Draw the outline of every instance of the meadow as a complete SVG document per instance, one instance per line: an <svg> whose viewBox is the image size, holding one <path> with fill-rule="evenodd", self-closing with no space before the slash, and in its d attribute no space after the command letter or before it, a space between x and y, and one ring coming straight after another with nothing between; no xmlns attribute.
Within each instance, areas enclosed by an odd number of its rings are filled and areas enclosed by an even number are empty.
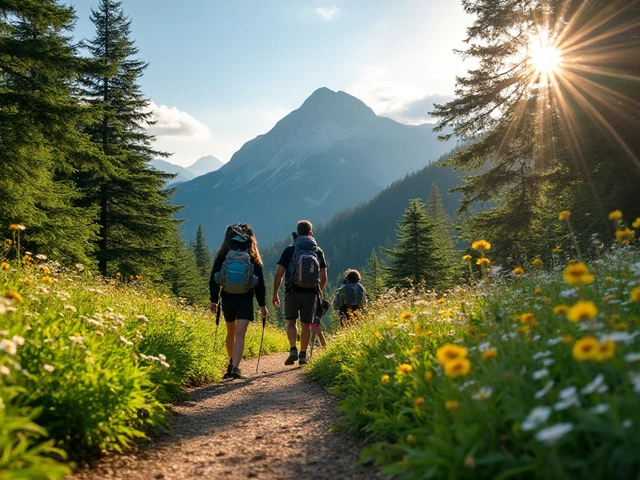
<svg viewBox="0 0 640 480"><path fill-rule="evenodd" d="M217 328L215 318L204 306L185 305L184 301L148 288L141 277L107 279L93 276L83 265L64 267L42 256L22 255L7 261L8 254L18 243L20 230L15 229L0 258L0 346L0 479L62 478L78 462L107 451L122 451L134 442L146 438L150 428L164 428L169 413L167 403L184 395L184 388L219 381L227 363L224 341L224 319ZM284 334L267 324L262 353L288 350ZM245 350L250 357L258 354L262 323L258 321L249 329Z"/></svg>
<svg viewBox="0 0 640 480"><path fill-rule="evenodd" d="M640 474L640 369L640 252L629 244L634 231L621 226L610 249L595 241L592 262L577 260L575 251L554 250L549 266L536 258L510 269L490 267L490 243L482 239L474 244L475 253L464 256L462 262L481 268L481 280L440 294L417 286L411 291L393 293L376 301L354 326L333 337L326 350L309 366L310 375L339 397L346 430L366 437L373 445L362 454L362 461L375 461L391 477L401 479L529 478L582 479L638 478Z"/></svg>

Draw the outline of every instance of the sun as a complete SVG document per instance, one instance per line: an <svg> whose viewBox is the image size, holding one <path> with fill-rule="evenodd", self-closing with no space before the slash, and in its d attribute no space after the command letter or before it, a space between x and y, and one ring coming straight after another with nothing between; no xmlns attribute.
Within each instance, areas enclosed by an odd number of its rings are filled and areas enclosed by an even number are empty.
<svg viewBox="0 0 640 480"><path fill-rule="evenodd" d="M548 35L544 33L541 33L531 39L529 45L529 54L532 65L536 72L543 74L547 74L552 73L558 69L562 61L562 57L560 52L550 41Z"/></svg>

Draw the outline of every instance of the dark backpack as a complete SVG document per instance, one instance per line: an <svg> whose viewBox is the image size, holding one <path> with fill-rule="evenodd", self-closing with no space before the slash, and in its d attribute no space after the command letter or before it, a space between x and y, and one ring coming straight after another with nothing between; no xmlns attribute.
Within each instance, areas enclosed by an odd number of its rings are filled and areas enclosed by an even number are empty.
<svg viewBox="0 0 640 480"><path fill-rule="evenodd" d="M313 288L319 286L320 272L320 265L317 253L317 244L313 238L308 236L298 236L294 243L294 252L289 265L289 279L292 284L298 287L305 288Z"/></svg>
<svg viewBox="0 0 640 480"><path fill-rule="evenodd" d="M355 307L359 307L365 304L365 292L363 286L359 283L348 283L344 285L344 304L348 306Z"/></svg>
<svg viewBox="0 0 640 480"><path fill-rule="evenodd" d="M247 251L230 250L227 254L223 263L220 272L214 273L214 280L221 285L224 291L233 294L243 294L256 287L258 283L258 278L254 274L254 267L250 255Z"/></svg>

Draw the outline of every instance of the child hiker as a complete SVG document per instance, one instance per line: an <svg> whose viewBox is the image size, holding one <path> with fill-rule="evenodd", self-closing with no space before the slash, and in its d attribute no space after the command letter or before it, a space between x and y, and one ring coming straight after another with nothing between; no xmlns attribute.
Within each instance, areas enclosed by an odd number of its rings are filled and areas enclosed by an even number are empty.
<svg viewBox="0 0 640 480"><path fill-rule="evenodd" d="M345 327L353 317L356 311L363 307L367 302L366 290L360 282L361 277L359 271L352 269L348 269L345 273L345 279L343 285L339 288L335 292L332 304L334 311L338 312L341 327Z"/></svg>
<svg viewBox="0 0 640 480"><path fill-rule="evenodd" d="M223 241L216 255L210 279L210 310L216 314L221 307L227 331L226 338L226 348L229 359L227 370L223 378L245 378L241 373L239 366L243 353L246 333L249 323L254 320L253 298L254 294L264 318L268 313L265 300L265 287L263 275L262 260L259 253L257 241L251 227L247 224L241 223L227 226ZM223 292L218 295L221 286Z"/></svg>

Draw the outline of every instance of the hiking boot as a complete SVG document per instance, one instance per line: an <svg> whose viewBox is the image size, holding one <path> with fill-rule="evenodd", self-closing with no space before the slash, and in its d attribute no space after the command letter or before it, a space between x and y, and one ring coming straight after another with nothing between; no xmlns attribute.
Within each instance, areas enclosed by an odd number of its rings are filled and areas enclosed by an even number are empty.
<svg viewBox="0 0 640 480"><path fill-rule="evenodd" d="M283 364L288 365L293 365L298 359L298 354L297 349L291 349L288 357Z"/></svg>
<svg viewBox="0 0 640 480"><path fill-rule="evenodd" d="M231 378L238 379L245 379L248 378L243 375L238 367L232 367L231 373L230 374Z"/></svg>
<svg viewBox="0 0 640 480"><path fill-rule="evenodd" d="M299 365L306 365L308 362L307 355L306 357L306 352L300 352L299 357Z"/></svg>
<svg viewBox="0 0 640 480"><path fill-rule="evenodd" d="M227 368L226 373L223 375L223 379L227 379L232 378L232 373L233 365L231 364L229 364Z"/></svg>

